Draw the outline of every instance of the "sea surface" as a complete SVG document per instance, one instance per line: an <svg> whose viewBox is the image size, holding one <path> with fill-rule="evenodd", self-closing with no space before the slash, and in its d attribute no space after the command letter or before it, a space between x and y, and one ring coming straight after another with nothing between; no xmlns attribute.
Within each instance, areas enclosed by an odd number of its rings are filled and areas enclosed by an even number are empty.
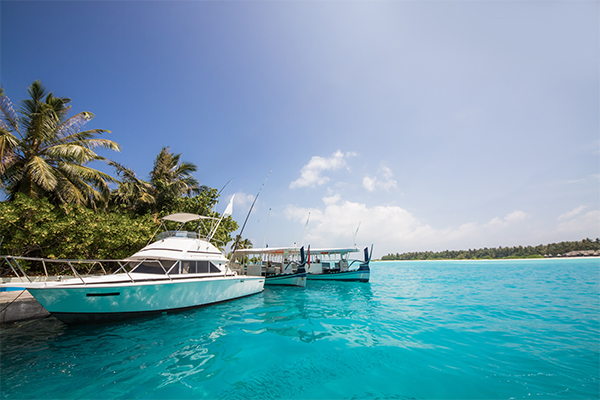
<svg viewBox="0 0 600 400"><path fill-rule="evenodd" d="M600 259L563 259L556 260L373 262L370 283L308 282L307 288L268 287L261 294L195 310L107 325L68 327L52 318L0 327L0 397L7 399L448 399L598 399L600 395Z"/></svg>

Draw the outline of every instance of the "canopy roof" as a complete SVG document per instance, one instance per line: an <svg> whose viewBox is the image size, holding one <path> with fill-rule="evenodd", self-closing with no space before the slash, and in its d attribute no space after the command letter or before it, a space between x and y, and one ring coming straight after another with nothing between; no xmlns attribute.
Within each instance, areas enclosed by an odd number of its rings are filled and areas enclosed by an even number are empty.
<svg viewBox="0 0 600 400"><path fill-rule="evenodd" d="M234 254L238 255L266 254L300 253L300 247L268 247L266 248L262 248L240 249L236 250ZM356 248L324 248L316 249L310 248L310 255L319 254L344 254L353 252L357 252L360 250ZM305 248L305 252L309 252L308 248Z"/></svg>
<svg viewBox="0 0 600 400"><path fill-rule="evenodd" d="M211 219L215 220L219 218L201 216L196 214L186 213L175 213L161 218L164 220L177 222L184 223L196 220L203 219Z"/></svg>

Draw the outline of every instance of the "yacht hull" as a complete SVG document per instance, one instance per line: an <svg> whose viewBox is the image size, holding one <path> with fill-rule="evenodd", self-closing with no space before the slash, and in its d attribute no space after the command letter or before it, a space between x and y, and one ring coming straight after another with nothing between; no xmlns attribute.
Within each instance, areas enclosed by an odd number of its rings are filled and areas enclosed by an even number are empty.
<svg viewBox="0 0 600 400"><path fill-rule="evenodd" d="M298 273L296 274L289 274L277 275L269 276L265 278L265 285L275 285L294 286L305 287L306 285L307 273Z"/></svg>
<svg viewBox="0 0 600 400"><path fill-rule="evenodd" d="M70 286L72 287L49 286L42 288L29 288L28 290L37 301L53 315L66 324L78 324L116 321L148 315L180 311L226 301L262 292L265 279L261 277L250 277L244 276L226 277L222 277L179 280L167 280L105 285L99 284Z"/></svg>

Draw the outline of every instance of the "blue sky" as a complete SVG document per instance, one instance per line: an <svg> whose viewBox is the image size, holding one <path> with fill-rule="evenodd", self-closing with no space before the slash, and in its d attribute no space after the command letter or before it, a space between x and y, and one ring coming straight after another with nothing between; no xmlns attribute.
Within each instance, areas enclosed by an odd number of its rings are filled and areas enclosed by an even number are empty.
<svg viewBox="0 0 600 400"><path fill-rule="evenodd" d="M123 145L121 153L102 153L146 178L156 156L164 145L199 167L195 177L203 184L219 189L233 177L223 194L221 212L230 196L236 193L233 217L242 224L254 195L270 173L243 235L251 239L256 247L307 244L316 247L353 245L357 227L356 244L361 247L374 244L375 256L398 252L526 245L600 237L600 3L596 1L374 1L1 1L1 83L14 103L26 97L26 87L39 79L56 95L72 98L73 112L92 111L96 116L86 127L111 130L107 137Z"/></svg>

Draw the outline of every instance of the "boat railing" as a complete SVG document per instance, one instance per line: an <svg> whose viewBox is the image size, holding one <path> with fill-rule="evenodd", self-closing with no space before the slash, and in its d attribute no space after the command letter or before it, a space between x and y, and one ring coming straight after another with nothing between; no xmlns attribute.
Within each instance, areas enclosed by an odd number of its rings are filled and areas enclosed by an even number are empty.
<svg viewBox="0 0 600 400"><path fill-rule="evenodd" d="M21 264L29 264L36 263L41 264L44 270L45 277L44 281L62 280L62 274L58 277L53 276L48 273L48 264L59 264L58 268L54 268L55 273L58 269L62 272L66 271L71 271L74 275L66 275L79 279L85 286L88 282L83 278L89 278L108 275L115 275L121 272L127 275L131 282L135 282L134 278L130 275L131 271L143 264L154 263L158 264L163 274L171 280L173 280L168 271L181 262L177 261L166 270L161 260L150 260L146 259L136 260L124 259L126 260L102 260L98 259L94 260L70 259L51 259L31 257L11 256L0 256L0 261L5 262L21 282L27 281L31 282L40 280L40 277L30 277L25 271Z"/></svg>
<svg viewBox="0 0 600 400"><path fill-rule="evenodd" d="M37 263L43 267L45 277L44 281L63 280L62 277L51 276L48 271L48 264L59 264L59 266L52 269L52 273L70 271L74 274L67 276L79 279L85 285L90 282L85 279L107 275L115 275L121 272L127 275L130 281L134 283L134 277L129 273L134 272L163 275L172 282L174 276L185 275L184 263L189 261L176 260L172 261L155 259L93 260L69 259L51 259L31 257L11 256L0 256L0 266L5 263L21 282L27 282L40 281L40 277L30 277L25 271L29 268L22 268L27 264ZM222 271L223 276L234 272L228 267ZM218 273L208 267L206 273Z"/></svg>
<svg viewBox="0 0 600 400"><path fill-rule="evenodd" d="M12 256L0 256L0 264L5 263L20 280L32 282L32 278L24 270L23 266L28 265L37 264L42 266L46 280L60 280L66 270L72 272L74 277L80 279L85 285L84 275L86 277L110 274L113 269L118 268L117 271L121 270L130 261L124 260L102 260L98 259L92 260L70 259L51 259L34 257ZM59 264L53 268L53 273L59 272L59 279L49 274L48 269L49 264Z"/></svg>

